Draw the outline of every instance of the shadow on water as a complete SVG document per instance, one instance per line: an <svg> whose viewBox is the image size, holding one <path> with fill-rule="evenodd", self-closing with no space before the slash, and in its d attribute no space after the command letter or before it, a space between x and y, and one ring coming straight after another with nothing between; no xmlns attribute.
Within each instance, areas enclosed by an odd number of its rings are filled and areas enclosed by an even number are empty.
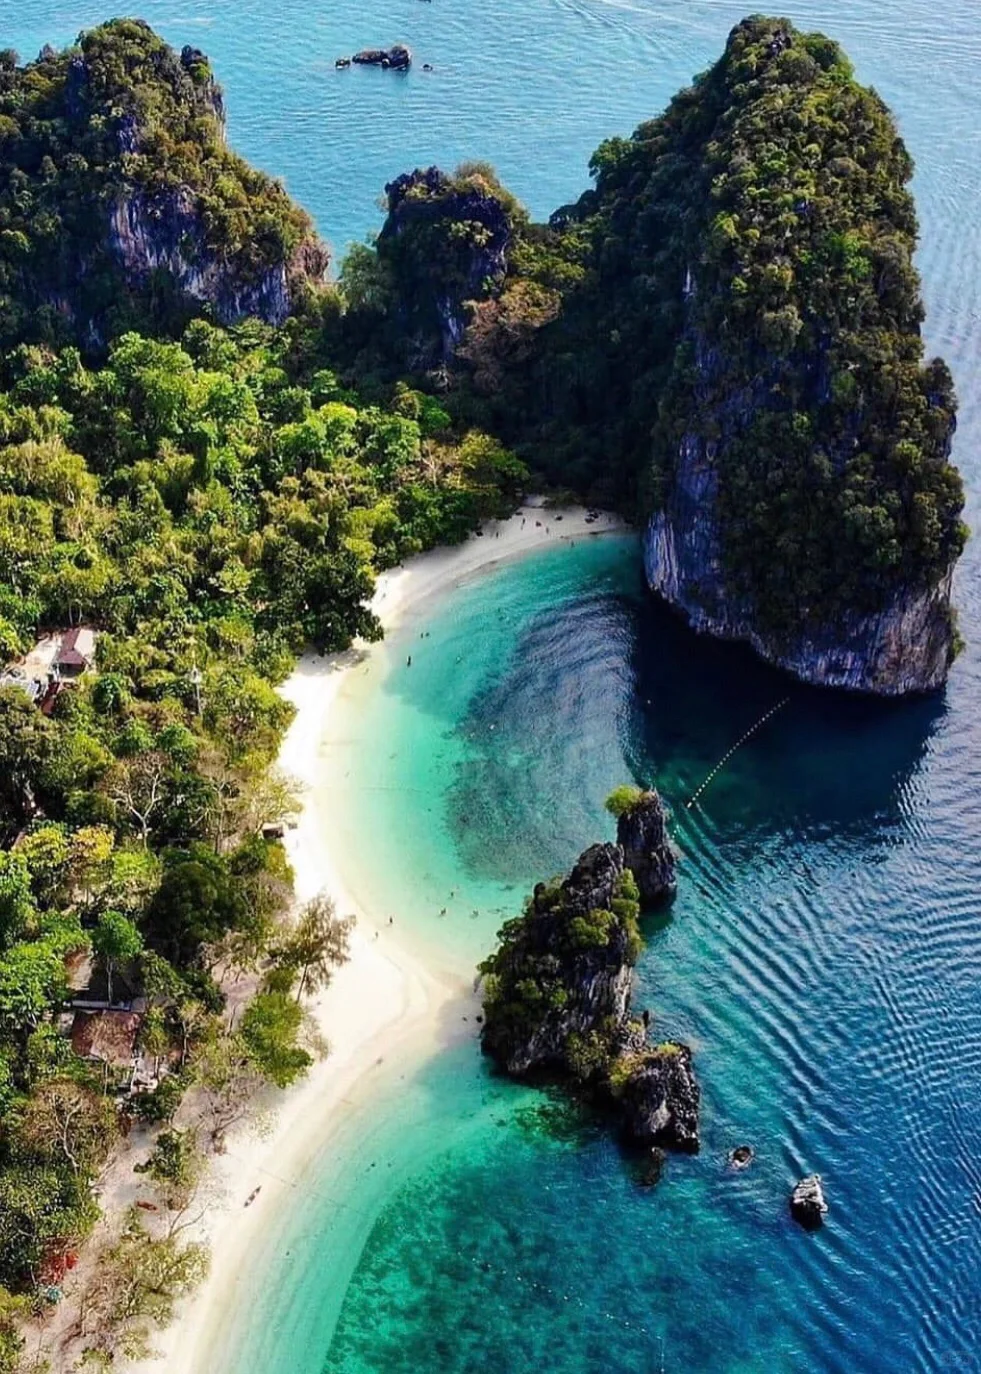
<svg viewBox="0 0 981 1374"><path fill-rule="evenodd" d="M829 692L809 687L766 665L747 646L723 643L691 632L675 615L649 597L632 601L632 673L635 687L629 711L625 756L636 781L661 786L678 814L715 765L754 724L783 701L787 703L734 756L703 796L702 808L723 816L727 825L812 827L833 822L835 829L899 820L904 812L906 791L947 708L942 694L896 702Z"/></svg>
<svg viewBox="0 0 981 1374"><path fill-rule="evenodd" d="M912 781L946 710L943 695L898 703L833 694L806 687L765 665L747 648L699 637L646 593L637 570L626 570L619 587L596 587L528 620L508 661L475 691L455 732L466 748L446 795L446 820L470 871L511 883L567 866L583 846L612 832L612 824L601 808L608 791L628 775L642 785L657 785L674 814L674 828L682 844L691 829L726 830L728 842L738 846L744 836L756 846L789 829L811 841L833 830L839 842L851 835L866 845L901 828L911 804ZM751 727L786 698L786 705L730 759L691 812L686 803L718 762Z"/></svg>

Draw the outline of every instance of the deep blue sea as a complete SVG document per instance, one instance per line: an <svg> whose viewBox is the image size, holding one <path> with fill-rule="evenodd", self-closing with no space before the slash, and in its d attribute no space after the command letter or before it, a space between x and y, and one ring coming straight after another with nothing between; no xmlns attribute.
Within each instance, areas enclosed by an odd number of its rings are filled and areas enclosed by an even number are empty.
<svg viewBox="0 0 981 1374"><path fill-rule="evenodd" d="M840 1374L981 1369L981 552L971 544L955 579L966 649L943 696L896 707L846 700L792 687L739 651L697 641L646 600L629 538L551 550L462 589L435 609L411 675L401 672L405 643L391 645L391 670L365 702L359 778L338 802L376 828L379 893L457 961L475 961L523 892L609 830L601 800L618 780L655 781L671 805L682 862L679 897L669 916L650 923L637 994L666 1034L691 1042L704 1095L704 1148L696 1159L673 1159L658 1187L646 1189L606 1135L546 1099L490 1078L471 1043L432 1060L387 1103L399 1135L380 1117L351 1143L346 1197L309 1185L296 1217L284 1219L280 1271L264 1278L242 1342L230 1342L225 1361L233 1374L658 1374ZM741 5L712 0L334 0L141 0L140 11L173 42L206 48L226 88L232 144L287 184L338 250L378 228L383 183L413 165L486 157L537 215L577 195L596 143L658 112L677 88L717 57ZM796 22L834 35L891 105L916 161L928 343L952 364L962 403L956 449L976 524L981 425L981 3L853 0L781 5ZM107 15L101 0L0 0L0 42L28 55ZM790 1225L785 1200L794 1180L812 1169L824 1175L832 1210L822 1233L809 1237ZM334 71L333 59L358 47L404 40L435 72ZM720 755L789 689L789 704L744 748L691 811L683 804ZM744 1175L726 1171L726 1151L746 1140L758 1156Z"/></svg>

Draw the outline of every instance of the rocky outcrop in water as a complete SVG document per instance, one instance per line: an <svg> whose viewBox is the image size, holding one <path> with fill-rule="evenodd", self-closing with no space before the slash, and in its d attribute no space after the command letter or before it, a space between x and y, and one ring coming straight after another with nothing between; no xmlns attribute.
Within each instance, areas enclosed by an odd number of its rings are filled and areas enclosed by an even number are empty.
<svg viewBox="0 0 981 1374"><path fill-rule="evenodd" d="M613 915L613 901L630 890L620 848L612 844L598 844L585 851L562 883L538 883L524 916L506 926L485 987L485 1021L482 1034L483 1049L516 1078L534 1072L574 1072L574 1059L582 1040L601 1031L615 1039L626 1025L632 970L640 946L635 917Z"/></svg>
<svg viewBox="0 0 981 1374"><path fill-rule="evenodd" d="M811 684L889 696L934 690L944 684L954 655L953 621L950 604L951 574L931 588L899 588L878 611L844 613L826 625L805 620L794 632L773 633L762 624L751 603L732 591L723 560L723 528L718 506L718 471L715 461L716 444L689 433L680 443L666 505L648 522L643 543L645 574L652 591L682 614L695 631L748 644L764 659Z"/></svg>
<svg viewBox="0 0 981 1374"><path fill-rule="evenodd" d="M384 69L399 70L407 70L411 67L412 57L411 52L405 45L397 44L388 49L366 49L354 54L351 59L354 64L379 66Z"/></svg>
<svg viewBox="0 0 981 1374"><path fill-rule="evenodd" d="M698 1149L699 1090L692 1073L690 1050L681 1044L647 1044L649 1017L634 1019L630 1014L632 970L642 946L638 927L639 893L619 845L600 843L583 852L567 878L537 885L523 915L502 928L498 950L480 966L484 981L483 1049L508 1073L517 1078L546 1078L586 1087L615 1116L628 1142L645 1147L660 1146L690 1152Z"/></svg>
<svg viewBox="0 0 981 1374"><path fill-rule="evenodd" d="M633 1054L625 1054L614 1068L611 1076L619 1112L628 1139L641 1146L664 1146L683 1152L697 1152L699 1145L699 1117L700 1091L692 1070L690 1048L669 1041Z"/></svg>
<svg viewBox="0 0 981 1374"><path fill-rule="evenodd" d="M642 793L637 800L619 815L617 825L617 842L623 852L625 865L631 870L638 887L643 907L653 907L671 899L676 891L676 867L674 854L667 835L664 809L657 791L651 790Z"/></svg>
<svg viewBox="0 0 981 1374"><path fill-rule="evenodd" d="M517 224L517 242L504 252L507 280L491 274L487 299L477 298L461 343L461 312L447 308L442 354L460 362L449 382L478 391L509 441L525 445L557 482L575 481L587 497L634 507L645 528L645 567L651 589L703 634L748 643L761 657L812 684L890 696L933 690L945 681L958 642L950 605L951 573L966 539L962 482L950 460L957 405L950 371L924 352L912 162L891 114L875 91L859 84L846 54L821 34L799 32L785 19L755 15L736 25L719 60L654 119L600 146L592 159L593 187L542 225ZM452 231L466 237L467 211Z"/></svg>
<svg viewBox="0 0 981 1374"><path fill-rule="evenodd" d="M790 1211L795 1220L806 1229L814 1230L820 1227L829 1209L823 1192L822 1181L819 1175L815 1174L803 1178L795 1187L790 1198Z"/></svg>

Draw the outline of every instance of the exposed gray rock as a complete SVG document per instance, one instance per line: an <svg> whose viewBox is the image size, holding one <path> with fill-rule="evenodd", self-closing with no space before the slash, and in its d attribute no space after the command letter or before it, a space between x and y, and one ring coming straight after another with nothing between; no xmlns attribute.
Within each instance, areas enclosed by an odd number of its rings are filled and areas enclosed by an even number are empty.
<svg viewBox="0 0 981 1374"><path fill-rule="evenodd" d="M675 1043L647 1045L648 1015L636 1020L630 1016L631 971L640 947L634 895L620 845L598 844L585 851L564 881L538 885L523 915L503 928L499 950L480 967L490 981L485 997L485 1021L481 1032L483 1049L512 1076L544 1075L588 1087L617 1117L629 1142L645 1147L660 1146L689 1152L698 1150L699 1090L692 1073L690 1049Z"/></svg>
<svg viewBox="0 0 981 1374"><path fill-rule="evenodd" d="M734 1148L729 1154L728 1159L732 1168L736 1170L743 1170L749 1167L755 1156L755 1152L752 1146L746 1145L741 1145Z"/></svg>
<svg viewBox="0 0 981 1374"><path fill-rule="evenodd" d="M411 65L412 59L411 51L404 45L397 44L388 49L367 49L354 54L351 61L359 65L376 65L386 69L399 70L408 70Z"/></svg>
<svg viewBox="0 0 981 1374"><path fill-rule="evenodd" d="M669 1042L643 1050L639 1055L624 1057L615 1068L615 1090L626 1135L631 1141L640 1145L659 1145L694 1154L699 1148L698 1128L700 1092L691 1068L691 1050L686 1046Z"/></svg>
<svg viewBox="0 0 981 1374"><path fill-rule="evenodd" d="M644 538L644 559L647 581L652 590L684 615L694 630L720 638L747 642L762 658L812 684L888 696L898 696L937 689L945 682L953 655L950 607L951 577L928 591L903 590L875 615L849 615L834 626L803 629L789 641L777 641L758 629L749 606L734 601L726 586L722 566L720 532L714 513L716 474L702 441L688 435L682 445L669 506L649 521Z"/></svg>
<svg viewBox="0 0 981 1374"><path fill-rule="evenodd" d="M273 324L281 324L291 313L296 281L324 279L328 261L327 250L314 240L305 241L289 263L280 262L253 276L245 273L233 262L205 248L201 210L197 197L186 188L180 188L154 197L136 193L117 201L110 213L109 242L131 285L137 286L161 269L170 275L179 291L197 301L211 305L219 322L230 323L253 314Z"/></svg>
<svg viewBox="0 0 981 1374"><path fill-rule="evenodd" d="M537 884L525 920L522 943L509 952L512 957L503 977L533 961L544 976L551 977L568 992L561 1005L543 1009L533 1022L523 1019L519 1025L489 1010L482 1034L484 1049L498 1059L509 1074L523 1076L537 1070L567 1071L569 1036L588 1034L606 1022L618 1027L626 1022L632 973L628 947L629 934L621 923L612 927L608 944L570 950L569 923L595 909L609 909L624 871L622 851L614 844L601 844L584 851L568 877L558 886Z"/></svg>
<svg viewBox="0 0 981 1374"><path fill-rule="evenodd" d="M790 1200L790 1210L794 1219L806 1229L813 1230L821 1226L829 1209L824 1194L820 1175L814 1174L803 1178L793 1190Z"/></svg>
<svg viewBox="0 0 981 1374"><path fill-rule="evenodd" d="M651 907L670 899L677 891L675 858L667 836L664 808L656 791L651 790L644 793L640 800L619 816L617 828L617 841L623 851L625 865L631 870L639 888L642 905Z"/></svg>
<svg viewBox="0 0 981 1374"><path fill-rule="evenodd" d="M379 257L389 266L397 287L397 309L404 332L413 339L413 367L450 363L463 341L470 316L470 304L497 294L505 282L514 233L510 210L500 194L479 175L460 180L432 167L401 175L386 186L388 213L377 243Z"/></svg>

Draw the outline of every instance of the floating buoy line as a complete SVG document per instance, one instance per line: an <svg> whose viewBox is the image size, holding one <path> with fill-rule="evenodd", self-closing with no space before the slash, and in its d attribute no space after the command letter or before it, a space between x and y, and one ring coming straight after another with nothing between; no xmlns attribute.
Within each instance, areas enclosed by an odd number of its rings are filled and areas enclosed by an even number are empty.
<svg viewBox="0 0 981 1374"><path fill-rule="evenodd" d="M738 750L790 701L790 696L788 695L771 708L745 732L719 761L706 777L687 802L686 809L691 809L715 778L723 769Z"/></svg>

